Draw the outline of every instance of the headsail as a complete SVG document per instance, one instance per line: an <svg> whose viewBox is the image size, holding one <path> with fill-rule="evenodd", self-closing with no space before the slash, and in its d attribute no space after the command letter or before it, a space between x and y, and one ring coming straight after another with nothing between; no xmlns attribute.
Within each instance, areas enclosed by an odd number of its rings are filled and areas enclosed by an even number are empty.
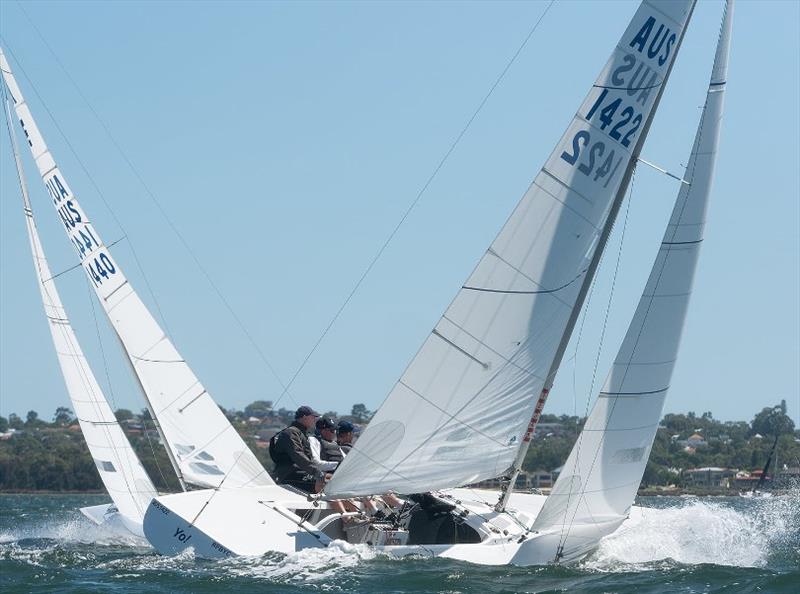
<svg viewBox="0 0 800 594"><path fill-rule="evenodd" d="M126 526L133 532L141 534L143 518L148 505L157 494L155 488L121 428L81 349L60 299L39 238L14 134L9 105L6 101L6 112L22 194L27 229L38 283L50 331L69 396L89 450L103 483Z"/></svg>
<svg viewBox="0 0 800 594"><path fill-rule="evenodd" d="M77 250L82 265L128 356L136 376L143 389L151 412L158 422L178 473L186 482L215 488L223 483L226 488L274 484L266 471L223 414L131 286L83 210L51 155L23 97L4 56L0 54L2 74L14 103L14 111L25 133L28 145L70 241Z"/></svg>
<svg viewBox="0 0 800 594"><path fill-rule="evenodd" d="M405 493L457 486L500 475L513 465L535 407L549 377L579 298L615 197L620 191L641 146L694 4L693 0L670 2L643 2L561 140L510 217L425 342L325 490L328 497L377 493L392 490Z"/></svg>
<svg viewBox="0 0 800 594"><path fill-rule="evenodd" d="M733 7L733 0L728 0L708 92L685 175L690 185L681 185L665 235L642 296L606 382L578 440L533 527L538 532L560 527L562 553L569 556L569 549L583 547L586 539L598 538L613 531L627 516L642 478L662 412L680 341L701 243L714 171L722 117Z"/></svg>

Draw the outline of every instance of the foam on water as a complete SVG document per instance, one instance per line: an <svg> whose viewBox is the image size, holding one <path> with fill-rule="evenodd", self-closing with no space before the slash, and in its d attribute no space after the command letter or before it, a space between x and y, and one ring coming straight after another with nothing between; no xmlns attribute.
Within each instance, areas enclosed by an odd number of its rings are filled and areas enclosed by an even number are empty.
<svg viewBox="0 0 800 594"><path fill-rule="evenodd" d="M251 558L246 557L229 559L219 562L219 568L229 575L262 578L278 581L288 580L314 583L327 581L338 573L377 556L376 552L366 545L354 545L341 541L335 541L326 548L309 548L287 555L268 555L263 557Z"/></svg>
<svg viewBox="0 0 800 594"><path fill-rule="evenodd" d="M63 543L93 544L110 546L119 545L150 547L146 540L135 536L126 531L122 532L105 525L97 525L77 513L75 516L67 519L56 519L49 517L31 522L19 523L9 530L0 533L0 545L26 540L37 539L53 540Z"/></svg>
<svg viewBox="0 0 800 594"><path fill-rule="evenodd" d="M640 518L628 522L619 530L602 541L599 548L583 565L588 569L600 571L629 571L639 566L644 569L653 564L667 560L689 565L708 564L741 567L765 567L771 555L784 546L794 547L800 531L800 494L795 492L789 495L753 501L746 509L736 509L728 504L710 499L686 498L679 505L662 509L646 508Z"/></svg>

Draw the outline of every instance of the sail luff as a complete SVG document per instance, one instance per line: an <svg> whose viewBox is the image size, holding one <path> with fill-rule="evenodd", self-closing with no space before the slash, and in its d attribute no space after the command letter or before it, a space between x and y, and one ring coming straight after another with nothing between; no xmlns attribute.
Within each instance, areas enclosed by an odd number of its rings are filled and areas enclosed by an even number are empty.
<svg viewBox="0 0 800 594"><path fill-rule="evenodd" d="M130 284L79 203L49 150L4 56L0 53L2 75L14 104L14 111L26 137L29 148L58 215L103 308L122 344L165 437L165 445L176 459L186 482L206 487L219 487L224 481L226 488L275 484L256 457L224 415Z"/></svg>
<svg viewBox="0 0 800 594"><path fill-rule="evenodd" d="M504 511L523 464L536 428L553 385L582 308L611 233L618 213L622 205L634 172L638 163L638 159L645 141L675 62L673 60L670 64L658 91L653 108L644 126L642 135L638 139L619 188L614 198L611 209L591 262L588 268L579 294L572 311L545 382L509 474L509 479L503 485L501 497L495 507L496 511ZM687 17L686 23L676 44L675 53L679 52L689 22L695 6L693 2Z"/></svg>
<svg viewBox="0 0 800 594"><path fill-rule="evenodd" d="M499 233L325 489L326 497L363 495L391 490L408 493L465 485L501 475L513 466L523 437L550 370L619 189L674 57L694 0L675 2L642 2L555 149Z"/></svg>
<svg viewBox="0 0 800 594"><path fill-rule="evenodd" d="M657 256L641 298L606 381L578 439L533 526L538 531L557 530L560 534L560 547L554 554L555 558L584 546L587 538L599 538L613 531L626 517L642 478L660 419L678 352L700 249L715 165L723 108L726 71L734 2L728 0L705 104L694 140L685 176L690 184L681 186Z"/></svg>
<svg viewBox="0 0 800 594"><path fill-rule="evenodd" d="M120 336L114 328L114 334L118 341L122 350L137 387L145 403L146 408L157 431L160 439L163 444L169 443L165 434L154 412L153 406L129 355ZM187 491L188 487L179 463L172 448L167 445L164 448L182 491ZM146 423L143 422L144 430L147 430Z"/></svg>
<svg viewBox="0 0 800 594"><path fill-rule="evenodd" d="M140 534L144 513L151 499L158 495L155 488L121 428L80 347L57 291L40 241L30 200L4 85L2 85L9 134L19 180L29 242L43 306L61 370L73 408L88 448L104 485L125 524L132 532Z"/></svg>

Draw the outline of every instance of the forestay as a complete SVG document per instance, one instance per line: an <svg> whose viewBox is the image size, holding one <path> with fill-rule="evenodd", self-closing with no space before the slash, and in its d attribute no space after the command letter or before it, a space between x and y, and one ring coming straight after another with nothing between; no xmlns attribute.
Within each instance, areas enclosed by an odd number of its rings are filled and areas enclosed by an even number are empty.
<svg viewBox="0 0 800 594"><path fill-rule="evenodd" d="M18 153L9 111L9 126L21 188L27 229L38 283L50 331L72 406L101 479L123 520L132 531L140 533L144 514L152 498L157 496L156 490L122 430L80 347L58 293L39 238Z"/></svg>
<svg viewBox="0 0 800 594"><path fill-rule="evenodd" d="M24 131L28 145L70 241L77 250L82 265L127 354L153 414L159 424L179 473L187 483L216 488L224 482L226 488L275 484L220 410L133 289L84 212L50 153L3 55L2 61L3 77L13 99L15 113Z"/></svg>
<svg viewBox="0 0 800 594"><path fill-rule="evenodd" d="M642 3L621 40L547 162L476 267L325 489L329 497L378 493L390 490L407 493L464 485L503 474L512 465L570 318L611 206L632 160L638 155L660 91L676 53L693 0Z"/></svg>
<svg viewBox="0 0 800 594"><path fill-rule="evenodd" d="M581 434L533 527L537 532L561 527L561 543L566 550L583 545L569 534L573 526L598 526L598 537L611 532L627 515L641 481L660 419L678 350L700 248L715 165L722 116L733 8L732 0L727 5L706 100L686 171L687 185L682 185L656 259L642 296L609 375Z"/></svg>

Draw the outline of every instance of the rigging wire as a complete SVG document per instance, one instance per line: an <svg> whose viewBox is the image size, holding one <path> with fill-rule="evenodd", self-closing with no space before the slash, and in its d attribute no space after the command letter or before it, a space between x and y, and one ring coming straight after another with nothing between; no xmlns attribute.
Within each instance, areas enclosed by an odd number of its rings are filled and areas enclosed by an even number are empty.
<svg viewBox="0 0 800 594"><path fill-rule="evenodd" d="M447 150L392 230L372 258L351 290L320 335L295 372L273 406L277 404L302 371L330 330L339 318L398 232L410 215L459 143L518 57L529 41L556 0L550 1L504 68L491 86Z"/></svg>
<svg viewBox="0 0 800 594"><path fill-rule="evenodd" d="M263 363L286 393L286 386L253 337L222 293L218 286L176 226L132 162L115 138L106 124L89 102L45 38L20 3L16 3L79 95L102 127L114 146L143 188L146 194L156 206L168 226L182 245L252 346ZM114 220L124 234L128 235L124 227L97 184L79 157L47 106L30 78L24 70L8 44L2 41L12 55L61 135L64 139L73 155L94 187ZM130 239L129 244L134 260L158 312L167 334L171 335L166 319ZM295 399L289 394L290 399Z"/></svg>

